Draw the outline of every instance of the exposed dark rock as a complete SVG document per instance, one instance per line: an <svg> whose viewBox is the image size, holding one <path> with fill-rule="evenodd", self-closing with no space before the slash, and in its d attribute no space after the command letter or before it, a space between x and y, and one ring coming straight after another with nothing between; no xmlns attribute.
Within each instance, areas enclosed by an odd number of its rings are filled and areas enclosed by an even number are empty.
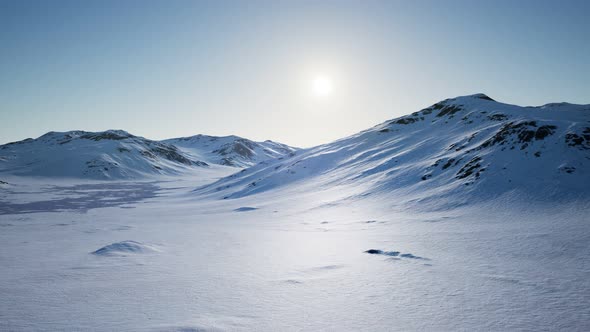
<svg viewBox="0 0 590 332"><path fill-rule="evenodd" d="M435 104L430 107L435 110L440 110L444 108L445 106L445 101L441 101L441 102Z"/></svg>
<svg viewBox="0 0 590 332"><path fill-rule="evenodd" d="M488 96L484 94L480 94L474 97L477 97L475 98L491 101L496 101L494 100Z"/></svg>
<svg viewBox="0 0 590 332"><path fill-rule="evenodd" d="M443 170L446 169L452 165L452 164L455 160L454 158L450 158L442 167Z"/></svg>
<svg viewBox="0 0 590 332"><path fill-rule="evenodd" d="M405 125L414 123L420 121L420 118L418 117L413 117L409 116L411 117L404 117L390 122L389 124L398 124Z"/></svg>
<svg viewBox="0 0 590 332"><path fill-rule="evenodd" d="M447 115L451 116L456 113L464 109L461 106L457 105L448 105L442 107L440 112L435 116L440 117Z"/></svg>
<svg viewBox="0 0 590 332"><path fill-rule="evenodd" d="M187 165L191 165L195 164L201 166L208 165L202 161L194 162L180 154L178 150L175 146L169 145L165 145L160 143L156 143L151 145L151 151L158 156L168 160L178 162Z"/></svg>
<svg viewBox="0 0 590 332"><path fill-rule="evenodd" d="M366 250L365 253L379 255L393 256L394 257L400 255L400 252L398 251L385 251L377 249L368 249L370 250Z"/></svg>
<svg viewBox="0 0 590 332"><path fill-rule="evenodd" d="M433 112L433 108L429 107L430 108L423 109L421 112L422 115L428 115L432 113Z"/></svg>
<svg viewBox="0 0 590 332"><path fill-rule="evenodd" d="M503 125L501 129L496 132L493 136L485 141L479 146L472 150L480 150L497 144L502 145L509 143L517 144L522 143L521 150L528 146L527 142L530 142L534 139L541 140L550 135L554 134L556 127L551 125L547 125L536 128L537 124L536 121L523 121L521 122L510 122Z"/></svg>
<svg viewBox="0 0 590 332"><path fill-rule="evenodd" d="M535 139L538 140L542 140L546 137L550 135L554 134L555 130L557 127L553 125L546 125L539 127L535 133Z"/></svg>
<svg viewBox="0 0 590 332"><path fill-rule="evenodd" d="M575 167L571 166L564 166L560 168L560 170L569 174L574 173L576 169Z"/></svg>
<svg viewBox="0 0 590 332"><path fill-rule="evenodd" d="M81 136L79 137L83 139L88 139L96 141L105 140L121 140L129 138L134 137L133 135L123 132L107 131L108 132L94 133L88 133Z"/></svg>
<svg viewBox="0 0 590 332"><path fill-rule="evenodd" d="M482 159L479 156L475 157L466 164L457 172L456 177L458 179L463 179L471 175L476 172L480 167L481 169L481 164L479 163Z"/></svg>
<svg viewBox="0 0 590 332"><path fill-rule="evenodd" d="M236 166L234 162L231 158L224 157L221 161L221 165L230 166Z"/></svg>
<svg viewBox="0 0 590 332"><path fill-rule="evenodd" d="M578 135L574 133L567 133L565 137L566 141L569 146L576 146L581 145L584 143L585 139L581 136Z"/></svg>
<svg viewBox="0 0 590 332"><path fill-rule="evenodd" d="M238 155L247 159L251 159L254 154L253 150L255 147L254 142L244 139L238 139L233 142L225 144L218 150L213 151L213 153L218 153L223 156L230 155L228 154L235 153Z"/></svg>
<svg viewBox="0 0 590 332"><path fill-rule="evenodd" d="M414 255L410 253L402 253L399 251L385 251L377 249L370 249L363 252L365 253L375 255L381 255L395 257L403 258L421 260L428 260L430 259Z"/></svg>
<svg viewBox="0 0 590 332"><path fill-rule="evenodd" d="M518 136L521 142L530 142L535 136L535 131L529 130L523 130L519 132Z"/></svg>
<svg viewBox="0 0 590 332"><path fill-rule="evenodd" d="M567 133L565 136L565 140L567 145L569 146L576 147L579 149L583 150L590 149L590 128L586 127L588 128L584 128L583 132L579 134L572 132Z"/></svg>
<svg viewBox="0 0 590 332"><path fill-rule="evenodd" d="M502 121L507 119L508 117L507 115L499 113L497 113L488 116L488 119L494 121Z"/></svg>
<svg viewBox="0 0 590 332"><path fill-rule="evenodd" d="M145 157L152 159L156 159L156 156L150 151L146 150L142 150L141 152L140 150L141 155L143 155Z"/></svg>

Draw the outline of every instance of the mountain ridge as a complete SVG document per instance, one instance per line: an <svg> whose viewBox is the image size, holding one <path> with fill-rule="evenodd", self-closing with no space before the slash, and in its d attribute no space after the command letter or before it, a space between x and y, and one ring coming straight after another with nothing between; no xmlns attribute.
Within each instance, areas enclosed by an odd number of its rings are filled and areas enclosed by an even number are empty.
<svg viewBox="0 0 590 332"><path fill-rule="evenodd" d="M193 136L185 139L190 143L190 139L197 137L209 140L218 140L223 143L211 151L196 151L182 144L176 145L169 143L173 141L182 143L184 138L157 141L134 135L120 128L96 132L74 130L63 132L50 131L35 139L31 138L0 145L0 174L5 175L100 179L104 180L119 179L137 179L160 175L180 175L189 171L218 164L235 168L249 167L262 160L282 156L297 150L284 144L269 141L256 142L236 136L218 137L202 135Z"/></svg>
<svg viewBox="0 0 590 332"><path fill-rule="evenodd" d="M213 136L200 134L192 136L168 139L161 141L170 144L175 145L187 153L199 158L205 159L217 164L235 167L246 168L254 165L260 162L275 158L283 157L298 150L299 149L287 145L269 140L258 142L234 135L226 136Z"/></svg>
<svg viewBox="0 0 590 332"><path fill-rule="evenodd" d="M518 106L498 102L483 93L444 99L416 112L386 121L353 135L315 147L300 149L272 141L256 142L235 135L225 136L198 135L155 141L131 134L125 130L49 132L37 138L8 143L0 146L0 175L20 175L74 177L102 179L132 179L155 175L179 175L188 170L216 164L243 169L239 172L195 191L202 193L220 193L223 198L237 198L265 191L304 179L315 179L324 186L356 182L371 183L365 194L404 189L412 191L444 188L456 190L458 185L467 186L490 182L486 172L507 177L516 176L507 170L514 166L521 173L542 171L544 175L534 181L552 181L558 189L565 181L574 190L586 191L560 175L572 173L586 181L590 147L590 106L566 103L550 103L540 106ZM532 184L517 181L508 186L504 184L499 192ZM491 183L497 187L500 182L495 177ZM560 176L548 171L549 164ZM437 183L426 187L424 183Z"/></svg>
<svg viewBox="0 0 590 332"><path fill-rule="evenodd" d="M583 183L590 183L590 105L555 103L534 107L524 107L497 102L483 93L446 99L421 110L408 115L389 120L353 135L319 146L298 151L295 156L285 160L276 160L260 164L195 190L197 194L215 195L225 199L239 198L280 188L295 183L310 183L313 179L318 189L347 184L362 185L367 187L359 190L358 195L370 195L395 192L409 199L420 200L435 196L497 196L512 190L521 190L527 193L550 192L554 196L588 195L589 191Z"/></svg>
<svg viewBox="0 0 590 332"><path fill-rule="evenodd" d="M90 132L78 130L64 132L49 132L35 139L30 138L0 146L0 173L5 174L27 176L64 177L102 179L134 179L156 174L169 175L179 174L192 167L207 167L208 163L194 159L178 150L175 146L133 135L123 130L108 130L100 132Z"/></svg>

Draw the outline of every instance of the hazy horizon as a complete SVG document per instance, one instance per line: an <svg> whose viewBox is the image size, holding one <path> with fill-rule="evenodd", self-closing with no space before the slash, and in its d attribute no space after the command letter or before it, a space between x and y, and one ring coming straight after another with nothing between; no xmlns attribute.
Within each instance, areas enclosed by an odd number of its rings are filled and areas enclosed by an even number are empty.
<svg viewBox="0 0 590 332"><path fill-rule="evenodd" d="M534 1L479 3L464 1L437 2L365 1L288 2L266 1L235 2L179 1L74 2L74 1L0 2L0 39L3 51L0 55L0 144L39 136L49 131L122 129L151 139L162 139L200 134L221 136L236 135L259 141L268 139L299 147L319 145L365 129L383 121L416 111L442 99L482 92L501 102L520 105L540 105L552 102L590 103L590 42L590 26L586 21L590 3L583 1Z"/></svg>

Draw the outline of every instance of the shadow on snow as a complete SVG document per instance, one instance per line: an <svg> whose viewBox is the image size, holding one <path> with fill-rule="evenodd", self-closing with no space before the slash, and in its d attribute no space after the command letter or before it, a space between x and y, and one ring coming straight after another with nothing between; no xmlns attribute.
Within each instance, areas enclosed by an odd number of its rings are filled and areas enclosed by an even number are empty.
<svg viewBox="0 0 590 332"><path fill-rule="evenodd" d="M36 213L41 212L52 212L73 211L86 212L91 209L120 206L139 202L146 199L156 197L159 187L153 183L105 183L103 184L83 184L71 186L52 186L43 188L42 193L52 193L66 197L22 203L18 203L7 201L0 201L0 215ZM9 194L22 194L22 192L13 191Z"/></svg>

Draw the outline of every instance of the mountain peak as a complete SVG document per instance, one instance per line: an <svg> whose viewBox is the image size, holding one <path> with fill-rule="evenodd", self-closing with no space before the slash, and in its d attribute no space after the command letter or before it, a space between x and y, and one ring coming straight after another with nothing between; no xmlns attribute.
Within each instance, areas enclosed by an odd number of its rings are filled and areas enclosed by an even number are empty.
<svg viewBox="0 0 590 332"><path fill-rule="evenodd" d="M179 174L195 167L204 167L209 165L184 153L172 145L135 136L123 130L111 130L96 132L90 132L77 130L64 132L49 132L36 139L29 139L0 146L0 173L9 171L15 175L51 176L64 177L84 177L98 179L120 179L138 178L150 175L162 174L167 175Z"/></svg>
<svg viewBox="0 0 590 332"><path fill-rule="evenodd" d="M450 98L443 100L436 104L447 103L458 103L471 102L479 100L483 100L495 102L497 101L493 99L487 95L483 93L477 93L475 94L468 95L453 97L455 98Z"/></svg>
<svg viewBox="0 0 590 332"><path fill-rule="evenodd" d="M362 195L386 194L396 192L417 202L446 195L453 201L467 197L467 193L474 192L470 199L482 199L501 195L517 189L525 195L546 194L550 191L555 199L564 199L570 195L590 195L590 190L582 184L588 183L588 152L590 148L590 117L584 105L552 104L541 112L542 107L524 107L495 102L485 94L478 93L444 100L414 113L385 122L370 129L328 144L305 150L288 158L259 165L200 189L201 192L214 194L224 198L238 198L285 186L290 183L310 183L332 185L337 184L362 183L367 186ZM552 179L543 182L538 179Z"/></svg>
<svg viewBox="0 0 590 332"><path fill-rule="evenodd" d="M73 130L64 132L60 132L52 131L46 133L39 137L43 139L60 138L65 138L70 139L74 138L93 139L106 139L121 140L121 139L137 137L124 130L116 129L110 129L104 131L92 132L80 130Z"/></svg>
<svg viewBox="0 0 590 332"><path fill-rule="evenodd" d="M205 159L212 162L212 163L235 167L249 167L261 162L271 159L285 157L298 149L279 143L270 141L258 142L254 141L234 135L224 136L195 135L194 136L169 139L162 141L176 146L187 153L199 158Z"/></svg>
<svg viewBox="0 0 590 332"><path fill-rule="evenodd" d="M464 98L473 98L485 100L491 101L495 101L495 100L483 93L477 93L475 94L464 96Z"/></svg>

